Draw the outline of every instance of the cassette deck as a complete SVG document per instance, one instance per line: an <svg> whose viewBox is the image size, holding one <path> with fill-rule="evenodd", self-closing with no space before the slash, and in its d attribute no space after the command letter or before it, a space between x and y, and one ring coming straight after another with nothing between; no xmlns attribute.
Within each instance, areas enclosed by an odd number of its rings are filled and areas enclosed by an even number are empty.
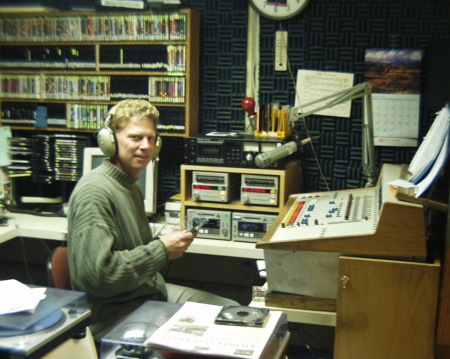
<svg viewBox="0 0 450 359"><path fill-rule="evenodd" d="M227 240L231 240L231 211L219 211L199 209L191 209L193 208L187 210L187 215L189 223L193 223L194 224L199 223L202 219L207 218L208 220L204 225L198 232L197 237L202 238L212 239Z"/></svg>
<svg viewBox="0 0 450 359"><path fill-rule="evenodd" d="M204 172L202 171L194 171L192 174L192 198L197 201L221 202L226 203L235 198L238 192L238 188L239 175L232 173Z"/></svg>
<svg viewBox="0 0 450 359"><path fill-rule="evenodd" d="M255 243L260 241L273 223L274 223L278 215L272 214L256 213L234 212L232 214L232 241L251 242Z"/></svg>
<svg viewBox="0 0 450 359"><path fill-rule="evenodd" d="M201 135L184 139L184 156L185 164L225 167L235 167L258 168L255 162L256 156L260 154L274 149L288 142L290 137L284 139L276 138L267 138L257 137L252 134L243 134L241 135L226 137L220 137ZM275 162L269 165L266 169L284 169L286 165L291 159L292 155Z"/></svg>
<svg viewBox="0 0 450 359"><path fill-rule="evenodd" d="M241 174L241 192L240 199L242 203L250 205L259 205L278 206L279 180L279 176L270 176L251 174Z"/></svg>

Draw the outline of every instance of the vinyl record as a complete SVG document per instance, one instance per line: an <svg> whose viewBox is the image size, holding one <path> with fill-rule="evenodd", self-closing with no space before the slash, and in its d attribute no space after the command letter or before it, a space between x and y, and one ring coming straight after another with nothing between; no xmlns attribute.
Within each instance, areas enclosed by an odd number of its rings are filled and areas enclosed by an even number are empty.
<svg viewBox="0 0 450 359"><path fill-rule="evenodd" d="M30 327L24 330L4 328L0 328L0 337L6 337L19 336L31 334L35 333L52 328L63 323L65 319L65 313L60 309L42 319Z"/></svg>

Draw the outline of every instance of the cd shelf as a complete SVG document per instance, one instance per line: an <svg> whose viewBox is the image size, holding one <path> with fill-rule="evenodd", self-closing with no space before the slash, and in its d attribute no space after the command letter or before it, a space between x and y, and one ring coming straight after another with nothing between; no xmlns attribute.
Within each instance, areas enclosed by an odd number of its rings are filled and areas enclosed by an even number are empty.
<svg viewBox="0 0 450 359"><path fill-rule="evenodd" d="M133 98L147 99L156 105L161 115L158 129L162 135L189 137L198 133L199 31L199 14L196 10L184 9L174 12L162 12L148 11L136 13L52 13L42 16L34 14L0 15L0 88L1 124L28 130L95 131L102 122L105 109L124 99ZM49 116L44 127L36 122L35 113L41 107ZM18 111L21 107L28 111Z"/></svg>
<svg viewBox="0 0 450 359"><path fill-rule="evenodd" d="M39 99L72 100L107 101L116 99L137 98L148 98L148 101L166 103L184 103L186 92L185 78L177 76L156 77L148 76L148 87L137 86L136 82L143 79L135 79L105 76L55 75L29 75L10 74L6 75L0 75L1 86L0 91L1 98L13 98L26 99L30 98ZM118 82L112 85L112 81ZM113 87L116 91L111 91Z"/></svg>
<svg viewBox="0 0 450 359"><path fill-rule="evenodd" d="M25 70L49 70L58 69L66 71L95 71L97 67L95 54L96 50L96 45L70 45L54 46L31 45L27 46L2 46L0 54L0 65L2 69ZM99 69L111 71L131 71L182 72L186 71L186 45L100 45L99 50Z"/></svg>
<svg viewBox="0 0 450 359"><path fill-rule="evenodd" d="M40 42L93 41L122 41L126 40L161 41L185 40L187 32L187 13L159 13L111 15L89 14L80 15L28 16L8 16L0 19L0 41L5 42L27 41Z"/></svg>

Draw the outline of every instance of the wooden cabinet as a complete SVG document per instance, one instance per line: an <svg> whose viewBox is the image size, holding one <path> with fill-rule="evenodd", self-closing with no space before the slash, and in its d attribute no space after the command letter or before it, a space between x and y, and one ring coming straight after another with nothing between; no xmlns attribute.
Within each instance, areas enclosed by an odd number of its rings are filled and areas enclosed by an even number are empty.
<svg viewBox="0 0 450 359"><path fill-rule="evenodd" d="M439 281L441 266L438 260L433 263L423 263L404 260L395 260L355 257L341 255L338 259L336 280L330 284L337 288L337 299L328 299L277 292L266 293L265 304L272 308L281 309L287 313L289 321L320 325L335 326L334 359L365 359L394 358L433 359L435 329L439 287ZM290 270L302 274L297 276L299 282L310 275L291 266ZM267 261L268 250L264 250L264 255ZM252 305L259 304L252 301Z"/></svg>
<svg viewBox="0 0 450 359"><path fill-rule="evenodd" d="M300 162L296 161L291 161L286 165L285 169L281 170L254 169L250 168L222 167L203 166L193 165L181 165L181 217L183 218L186 214L187 208L192 207L208 209L218 209L235 211L261 212L278 214L283 207L289 195L294 193L298 193L300 188L300 184L301 173ZM247 205L241 202L240 199L233 199L228 203L220 203L195 201L192 197L192 173L195 171L214 172L240 174L249 174L279 176L279 194L278 206L265 206Z"/></svg>
<svg viewBox="0 0 450 359"><path fill-rule="evenodd" d="M162 135L181 136L192 136L198 132L199 24L199 13L194 10L187 9L174 12L57 13L12 15L0 15L0 66L1 72L0 103L2 111L2 124L13 126L11 128L87 132L93 132L102 125L108 109L113 104L128 98L144 98L155 104L160 112L160 125L158 129Z"/></svg>
<svg viewBox="0 0 450 359"><path fill-rule="evenodd" d="M272 170L252 168L222 167L187 165L181 165L181 204L180 215L182 219L186 216L188 209L192 208L216 211L226 211L244 213L262 213L275 216L280 211L289 195L298 192L300 188L301 168L299 161L290 161L283 170ZM197 201L193 199L192 193L193 171L221 173L229 173L237 175L244 174L249 174L271 176L277 176L279 185L278 194L278 206L263 206L247 205L241 202L239 198L234 198L227 203L205 202ZM254 240L246 240L240 241L230 240L222 240L203 237L200 232L190 248L198 253L214 255L240 257L258 259L264 259L263 251L255 248ZM235 184L237 188L240 192L241 182Z"/></svg>
<svg viewBox="0 0 450 359"><path fill-rule="evenodd" d="M438 261L433 264L402 261L358 258L340 256L337 310L337 316L334 358L339 359L370 359L387 358L432 359L434 351L434 338L438 297L440 265Z"/></svg>

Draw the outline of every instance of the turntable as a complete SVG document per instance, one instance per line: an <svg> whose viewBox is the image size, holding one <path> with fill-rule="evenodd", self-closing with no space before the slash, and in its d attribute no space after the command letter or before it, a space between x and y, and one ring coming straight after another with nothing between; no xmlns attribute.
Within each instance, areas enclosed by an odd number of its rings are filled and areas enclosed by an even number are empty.
<svg viewBox="0 0 450 359"><path fill-rule="evenodd" d="M48 352L67 340L84 332L89 324L89 320L91 313L87 306L86 293L52 288L47 288L45 293L47 297L39 303L34 313L19 313L0 316L0 357L4 358L4 354L10 356L28 358L40 358Z"/></svg>
<svg viewBox="0 0 450 359"><path fill-rule="evenodd" d="M181 304L155 301L147 301L132 313L101 339L101 359L167 359L161 352L151 351L147 351L144 341L148 338L162 325L168 320L181 308Z"/></svg>

